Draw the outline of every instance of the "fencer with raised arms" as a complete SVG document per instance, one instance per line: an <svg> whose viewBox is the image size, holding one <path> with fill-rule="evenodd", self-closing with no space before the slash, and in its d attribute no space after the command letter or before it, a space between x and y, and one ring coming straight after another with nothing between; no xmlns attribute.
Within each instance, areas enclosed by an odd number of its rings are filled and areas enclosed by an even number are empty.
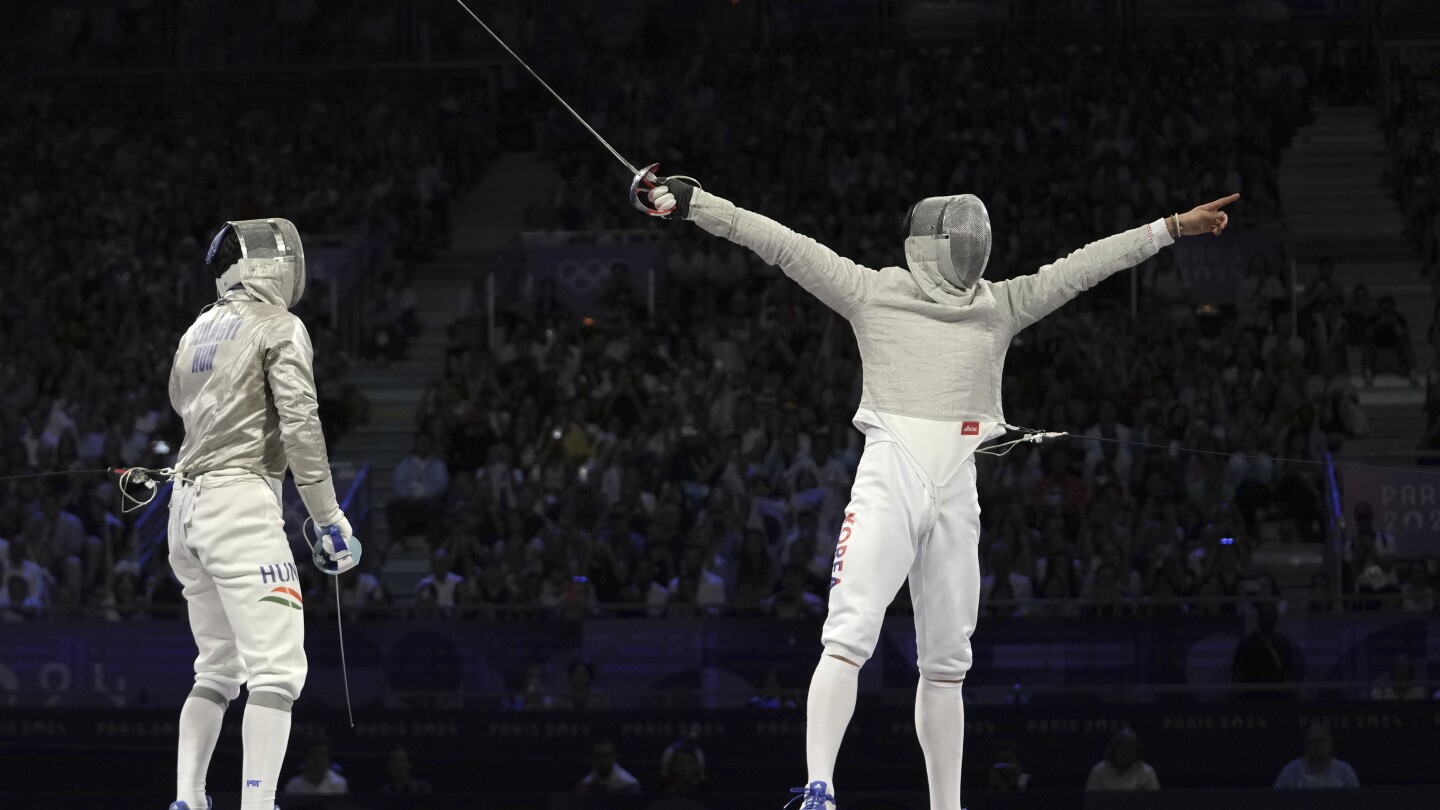
<svg viewBox="0 0 1440 810"><path fill-rule="evenodd" d="M272 810L291 725L291 708L306 680L302 591L282 519L281 484L288 467L311 517L319 527L338 527L339 541L323 540L322 552L339 571L356 564L344 541L353 534L336 498L319 416L313 373L313 350L305 325L290 311L305 290L304 253L298 230L285 218L228 222L214 238L205 261L215 274L218 300L202 312L180 340L170 375L169 399L184 421L185 435L176 465L168 528L169 560L186 598L190 625L198 648L194 686L180 712L176 799L170 810L202 810L208 806L205 788L208 767L228 704L237 698L242 684L249 689L243 722L242 810Z"/></svg>
<svg viewBox="0 0 1440 810"><path fill-rule="evenodd" d="M973 194L926 198L912 207L904 247L907 267L866 268L767 218L676 178L665 178L647 194L654 208L697 223L704 230L752 250L849 321L862 359L862 396L853 422L866 438L837 545L820 659L807 698L807 784L792 791L804 810L821 810L834 801L834 765L856 702L858 671L875 649L886 608L908 578L913 604L920 676L914 718L925 757L932 810L959 810L964 718L961 688L972 662L970 638L976 626L981 586L978 553L980 517L974 452L981 443L1005 432L1000 392L1005 358L1013 336L1114 273L1145 261L1179 236L1221 233L1229 222L1223 207L1238 198L1236 194L1091 243L1029 275L993 283L982 277L990 253L991 231L987 210Z"/></svg>

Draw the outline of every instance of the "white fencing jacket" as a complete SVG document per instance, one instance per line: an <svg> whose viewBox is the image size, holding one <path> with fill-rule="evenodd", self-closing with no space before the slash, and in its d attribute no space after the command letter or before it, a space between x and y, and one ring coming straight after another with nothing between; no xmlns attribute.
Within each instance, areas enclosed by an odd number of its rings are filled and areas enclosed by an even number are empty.
<svg viewBox="0 0 1440 810"><path fill-rule="evenodd" d="M950 286L920 250L907 249L908 267L866 268L765 217L697 188L690 201L689 218L708 232L753 250L763 261L776 266L852 324L862 361L861 413L876 413L886 424L905 419L913 436L927 436L946 444L951 433L959 443L961 431L932 423L981 422L980 434L1005 421L1000 397L1004 360L1013 336L1112 274L1145 261L1173 241L1161 220L1093 242L1029 275L995 283L982 279L974 288L962 292ZM912 451L924 452L924 440L905 441ZM954 456L937 446L938 456ZM937 468L930 474L949 478Z"/></svg>

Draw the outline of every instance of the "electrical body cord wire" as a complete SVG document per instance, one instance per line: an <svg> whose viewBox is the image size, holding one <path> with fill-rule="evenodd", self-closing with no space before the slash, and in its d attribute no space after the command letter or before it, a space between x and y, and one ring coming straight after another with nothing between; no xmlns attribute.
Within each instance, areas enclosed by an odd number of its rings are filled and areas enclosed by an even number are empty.
<svg viewBox="0 0 1440 810"><path fill-rule="evenodd" d="M1341 469L1358 469L1394 472L1424 476L1440 476L1440 470L1430 470L1344 461L1299 459L1276 455L1233 452L1186 447L1181 445L1163 444L1126 439L1080 435L1059 431L1048 431L1002 423L1006 429L1024 434L1020 438L996 443L979 448L974 452L1002 458L1020 444L1029 443L1038 444L1051 439L1067 438L1082 442L1103 442L1128 445L1177 453L1198 454L1255 459L1267 459L1273 462L1325 466Z"/></svg>

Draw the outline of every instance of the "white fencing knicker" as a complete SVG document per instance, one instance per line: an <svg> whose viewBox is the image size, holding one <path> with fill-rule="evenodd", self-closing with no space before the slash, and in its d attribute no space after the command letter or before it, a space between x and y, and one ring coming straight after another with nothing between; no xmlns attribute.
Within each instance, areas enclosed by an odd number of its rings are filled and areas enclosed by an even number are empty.
<svg viewBox="0 0 1440 810"><path fill-rule="evenodd" d="M177 480L169 508L169 561L184 590L191 629L199 652L194 666L196 687L212 689L228 702L237 698L242 683L253 693L273 692L288 704L299 697L308 672L304 644L303 602L296 565L282 523L281 481L240 470L221 470Z"/></svg>
<svg viewBox="0 0 1440 810"><path fill-rule="evenodd" d="M952 442L923 441L918 437L897 436L917 421L861 411L855 423L865 431L866 441L836 551L828 615L821 638L826 652L860 664L871 658L888 606L908 577L913 602L919 669L923 678L944 681L962 681L972 662L970 639L977 622L981 582L978 555L980 519L974 448L997 430L994 423L975 423L974 433ZM922 453L943 444L951 445L923 465L906 445Z"/></svg>

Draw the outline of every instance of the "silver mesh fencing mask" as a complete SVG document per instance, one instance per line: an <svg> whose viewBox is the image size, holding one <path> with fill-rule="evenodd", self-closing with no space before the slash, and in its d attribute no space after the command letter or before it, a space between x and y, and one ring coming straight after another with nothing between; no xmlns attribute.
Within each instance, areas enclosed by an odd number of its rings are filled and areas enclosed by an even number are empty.
<svg viewBox="0 0 1440 810"><path fill-rule="evenodd" d="M218 294L222 295L237 283L244 283L248 286L264 286L266 291L278 296L286 307L291 307L303 297L306 281L303 245L297 227L290 221L281 217L227 222L214 237L206 257L206 265L217 265L217 256L227 236L233 233L238 243L240 258L228 267L214 266Z"/></svg>
<svg viewBox="0 0 1440 810"><path fill-rule="evenodd" d="M982 276L990 255L992 236L988 211L977 196L970 194L926 198L915 205L909 217L909 241L945 240L946 244L925 245L927 254L935 258L941 276L958 291L967 291L975 286Z"/></svg>

